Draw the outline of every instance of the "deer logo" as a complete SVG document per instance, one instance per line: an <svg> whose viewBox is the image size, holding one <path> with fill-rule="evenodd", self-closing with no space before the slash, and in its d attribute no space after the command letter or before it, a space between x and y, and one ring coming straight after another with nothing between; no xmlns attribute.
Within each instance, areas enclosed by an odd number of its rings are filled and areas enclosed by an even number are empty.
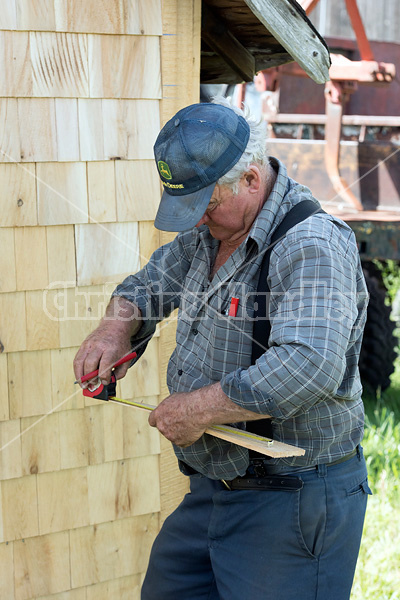
<svg viewBox="0 0 400 600"><path fill-rule="evenodd" d="M158 161L158 165L160 176L168 180L172 180L172 175L169 166L163 161Z"/></svg>

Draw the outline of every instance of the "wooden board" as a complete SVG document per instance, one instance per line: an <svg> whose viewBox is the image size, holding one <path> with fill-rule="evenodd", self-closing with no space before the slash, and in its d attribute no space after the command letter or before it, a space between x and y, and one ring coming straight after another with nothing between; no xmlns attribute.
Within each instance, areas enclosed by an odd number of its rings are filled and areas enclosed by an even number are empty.
<svg viewBox="0 0 400 600"><path fill-rule="evenodd" d="M111 223L105 224L75 225L75 236L77 271L77 277L78 285L94 285L109 282L119 283L128 275L136 272L140 269L138 227L137 223Z"/></svg>
<svg viewBox="0 0 400 600"><path fill-rule="evenodd" d="M0 354L0 421L4 421L9 419L9 413L8 390L8 376L7 378L8 365L7 354Z"/></svg>
<svg viewBox="0 0 400 600"><path fill-rule="evenodd" d="M59 416L57 413L46 416L46 418L39 417L29 417L21 419L21 443L22 469L23 475L31 475L44 472L56 471L60 469L59 424Z"/></svg>
<svg viewBox="0 0 400 600"><path fill-rule="evenodd" d="M56 126L55 103L54 98L18 98L18 115L20 142L20 159L27 162L46 161L57 161L57 131ZM19 158L13 159L19 161Z"/></svg>
<svg viewBox="0 0 400 600"><path fill-rule="evenodd" d="M136 458L102 464L89 467L87 472L90 524L100 523L139 515L143 515L153 512L159 512L160 508L159 471L159 461L157 456Z"/></svg>
<svg viewBox="0 0 400 600"><path fill-rule="evenodd" d="M2 210L0 218L0 227L27 226L32 226L37 225L36 194L35 165L30 163L18 164L1 164L0 165L0 203ZM0 164L2 160L2 156L0 152Z"/></svg>
<svg viewBox="0 0 400 600"><path fill-rule="evenodd" d="M17 292L15 293L4 293L0 294L0 340L5 352L13 352L26 350L26 315L25 292ZM16 314L19 318L14 318Z"/></svg>
<svg viewBox="0 0 400 600"><path fill-rule="evenodd" d="M156 166L154 160L135 160L133 161L117 161L115 164L117 211L119 221L151 221L155 218L161 195L160 182Z"/></svg>
<svg viewBox="0 0 400 600"><path fill-rule="evenodd" d="M30 476L17 479L11 479L1 482L1 486L3 517L3 535L5 541L17 540L38 535L38 504L36 490L36 476Z"/></svg>
<svg viewBox="0 0 400 600"><path fill-rule="evenodd" d="M68 531L54 534L27 539L21 539L14 543L15 585L15 600L27 600L40 597L47 594L52 594L70 589L70 570L67 558L69 553L69 536Z"/></svg>
<svg viewBox="0 0 400 600"><path fill-rule="evenodd" d="M90 223L98 223L115 222L117 219L116 211L115 166L120 161L103 161L101 162L92 162L87 164L88 184L89 216Z"/></svg>
<svg viewBox="0 0 400 600"><path fill-rule="evenodd" d="M33 96L66 97L85 97L89 96L87 36L75 34L47 32L30 32L30 51L32 66Z"/></svg>
<svg viewBox="0 0 400 600"><path fill-rule="evenodd" d="M14 292L17 288L16 273L15 254L14 229L10 228L0 229L0 246L2 249L2 259L0 263L0 293L5 292Z"/></svg>
<svg viewBox="0 0 400 600"><path fill-rule="evenodd" d="M3 481L7 479L17 478L22 476L21 439L20 433L21 429L19 419L0 422L0 480Z"/></svg>
<svg viewBox="0 0 400 600"><path fill-rule="evenodd" d="M85 467L78 469L66 469L58 472L38 474L37 479L37 489L39 513L39 531L41 535L53 532L68 530L87 525L89 521L88 488L87 471Z"/></svg>
<svg viewBox="0 0 400 600"><path fill-rule="evenodd" d="M160 45L159 38L155 36L117 36L89 35L88 40L88 50L90 98L161 98L160 58Z"/></svg>
<svg viewBox="0 0 400 600"><path fill-rule="evenodd" d="M40 225L54 225L84 223L88 223L87 179L86 174L86 165L82 163L63 163L51 162L37 164L38 190L38 213Z"/></svg>
<svg viewBox="0 0 400 600"><path fill-rule="evenodd" d="M146 516L131 517L114 522L76 529L70 532L70 550L72 587L87 585L140 573L146 569L151 546L158 530L158 515L144 515Z"/></svg>
<svg viewBox="0 0 400 600"><path fill-rule="evenodd" d="M50 226L46 227L47 265L48 269L49 287L50 290L61 289L68 287L74 287L76 283L75 241L74 236L74 227L71 225L63 226ZM62 255L62 260L59 259Z"/></svg>
<svg viewBox="0 0 400 600"><path fill-rule="evenodd" d="M46 232L44 227L23 227L15 229L15 250L16 272L16 281L18 290L32 290L43 289L48 286L47 254L46 239Z"/></svg>
<svg viewBox="0 0 400 600"><path fill-rule="evenodd" d="M48 376L48 372L50 363L50 350L43 351L10 353L8 357L8 377L10 405L10 418L24 417L47 414L52 408L51 391L51 381Z"/></svg>

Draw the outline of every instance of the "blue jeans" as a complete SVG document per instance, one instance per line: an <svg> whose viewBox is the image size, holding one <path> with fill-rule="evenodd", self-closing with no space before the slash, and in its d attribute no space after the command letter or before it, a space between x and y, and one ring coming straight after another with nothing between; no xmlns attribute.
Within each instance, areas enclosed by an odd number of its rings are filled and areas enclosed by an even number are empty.
<svg viewBox="0 0 400 600"><path fill-rule="evenodd" d="M164 524L153 546L148 569L142 590L141 600L349 600L360 543L369 489L365 462L361 452L346 462L330 466L322 465L312 471L292 473L302 478L303 489L292 491L240 490L227 490L221 482L198 476L191 476L191 491Z"/></svg>

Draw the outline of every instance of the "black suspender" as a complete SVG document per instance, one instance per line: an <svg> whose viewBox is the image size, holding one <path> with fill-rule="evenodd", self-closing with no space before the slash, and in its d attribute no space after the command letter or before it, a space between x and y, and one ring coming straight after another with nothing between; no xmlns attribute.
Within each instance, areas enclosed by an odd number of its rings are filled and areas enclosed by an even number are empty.
<svg viewBox="0 0 400 600"><path fill-rule="evenodd" d="M271 252L274 246L280 239L284 237L289 230L312 215L326 212L319 208L312 200L305 200L294 206L285 217L277 228L272 236L270 244L264 255L260 269L260 273L255 301L256 309L254 315L255 319L253 329L252 356L252 365L267 349L271 326L269 319L269 288L267 279L268 277L270 258ZM268 437L272 437L272 425L269 419L259 419L261 420L247 422L247 430Z"/></svg>

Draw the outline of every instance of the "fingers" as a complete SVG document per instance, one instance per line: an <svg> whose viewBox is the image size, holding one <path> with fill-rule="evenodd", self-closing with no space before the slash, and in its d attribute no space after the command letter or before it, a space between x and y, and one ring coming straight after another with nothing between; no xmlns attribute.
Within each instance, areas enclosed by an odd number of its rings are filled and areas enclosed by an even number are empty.
<svg viewBox="0 0 400 600"><path fill-rule="evenodd" d="M121 365L114 370L114 374L117 380L121 379L125 376L127 372L131 361L130 361Z"/></svg>

